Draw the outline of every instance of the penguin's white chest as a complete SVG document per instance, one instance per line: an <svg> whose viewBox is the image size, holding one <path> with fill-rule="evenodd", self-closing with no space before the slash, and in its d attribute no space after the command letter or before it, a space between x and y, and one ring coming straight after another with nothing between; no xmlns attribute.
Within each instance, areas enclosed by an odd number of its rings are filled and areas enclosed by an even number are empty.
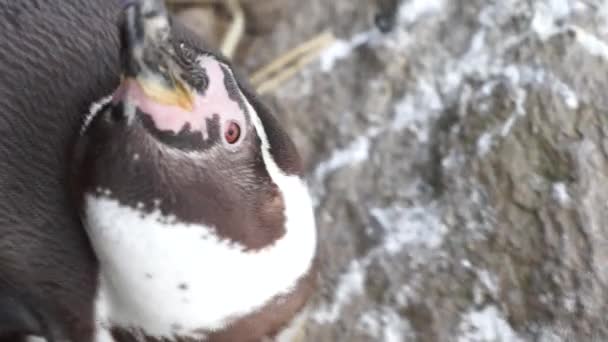
<svg viewBox="0 0 608 342"><path fill-rule="evenodd" d="M106 324L140 329L153 336L191 335L196 332L221 329L234 320L255 311L277 296L289 293L300 278L309 271L316 249L316 233L310 198L304 185L298 178L285 176L285 185L289 186L291 192L285 196L286 233L271 245L255 252L248 251L240 244L220 239L211 227L175 222L157 212L143 213L137 209L125 206L108 196L87 195L85 199L85 212L88 233L100 262L101 272L100 298L98 303L100 320Z"/></svg>

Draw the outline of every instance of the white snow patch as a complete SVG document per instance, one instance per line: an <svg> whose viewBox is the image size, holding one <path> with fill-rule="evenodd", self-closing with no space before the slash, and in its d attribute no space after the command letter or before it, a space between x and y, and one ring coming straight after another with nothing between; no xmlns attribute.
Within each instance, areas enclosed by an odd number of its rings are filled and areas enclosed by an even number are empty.
<svg viewBox="0 0 608 342"><path fill-rule="evenodd" d="M326 324L334 322L338 319L344 306L351 302L352 298L361 294L364 292L364 284L366 273L366 265L362 265L358 260L352 260L346 272L341 275L336 287L334 298L331 304L327 303L323 304L314 314L312 317L317 323Z"/></svg>
<svg viewBox="0 0 608 342"><path fill-rule="evenodd" d="M569 15L570 9L566 0L552 0L547 3L540 2L536 3L534 15L531 25L533 31L538 35L540 39L544 41L557 34L563 32L563 27L557 26L557 21Z"/></svg>
<svg viewBox="0 0 608 342"><path fill-rule="evenodd" d="M438 117L439 113L444 107L443 103L434 86L429 82L425 80L421 80L418 84L417 88L414 94L409 94L396 104L395 109L395 116L390 127L395 131L399 131L405 129L412 131L416 136L417 140L424 143L428 141L430 136L430 127L429 122L434 118Z"/></svg>
<svg viewBox="0 0 608 342"><path fill-rule="evenodd" d="M564 307L567 311L571 313L575 313L576 312L577 296L575 293L566 293L562 298L562 302Z"/></svg>
<svg viewBox="0 0 608 342"><path fill-rule="evenodd" d="M570 31L574 32L577 42L592 55L608 59L608 44L593 34L576 25L558 25L557 22L569 16L572 12L579 11L583 8L579 5L572 8L567 0L550 0L548 4L544 3L537 3L535 7L535 13L531 25L532 30L537 34L540 39L544 41L555 35Z"/></svg>
<svg viewBox="0 0 608 342"><path fill-rule="evenodd" d="M354 50L364 44L368 43L374 37L378 34L374 30L361 32L355 35L349 40L338 39L332 44L324 50L320 57L321 70L324 72L330 72L333 68L337 61L344 59L350 56Z"/></svg>
<svg viewBox="0 0 608 342"><path fill-rule="evenodd" d="M519 68L515 65L510 64L506 66L503 71L504 76L512 83L515 84L519 84L521 80L521 74Z"/></svg>
<svg viewBox="0 0 608 342"><path fill-rule="evenodd" d="M506 137L510 132L516 121L517 117L513 115L511 116L510 116L504 124L502 128L500 133L502 137Z"/></svg>
<svg viewBox="0 0 608 342"><path fill-rule="evenodd" d="M488 153L491 150L493 142L493 137L491 133L489 132L485 132L478 138L477 143L477 151L479 156L482 157Z"/></svg>
<svg viewBox="0 0 608 342"><path fill-rule="evenodd" d="M422 17L434 13L439 12L443 8L444 4L444 0L411 0L401 5L399 10L398 17L400 22L406 24L415 22Z"/></svg>
<svg viewBox="0 0 608 342"><path fill-rule="evenodd" d="M490 293L495 298L497 298L499 293L499 287L498 282L495 275L491 274L486 270L478 270L477 273L478 278L481 283Z"/></svg>
<svg viewBox="0 0 608 342"><path fill-rule="evenodd" d="M475 283L473 287L473 303L476 305L481 305L485 299L485 296L486 292L479 283Z"/></svg>
<svg viewBox="0 0 608 342"><path fill-rule="evenodd" d="M465 314L459 326L460 335L457 339L458 342L477 342L496 341L523 342L523 339L520 338L505 319L500 311L494 306L488 306L481 310L474 310Z"/></svg>
<svg viewBox="0 0 608 342"><path fill-rule="evenodd" d="M464 164L466 158L464 154L451 150L448 155L441 160L441 165L444 170L448 171L457 168L462 165Z"/></svg>
<svg viewBox="0 0 608 342"><path fill-rule="evenodd" d="M572 11L572 7L570 3L572 1L568 0L550 0L548 1L549 7L550 9L553 14L554 17L560 19L564 18L570 15Z"/></svg>
<svg viewBox="0 0 608 342"><path fill-rule="evenodd" d="M608 44L596 36L586 31L581 28L574 26L570 28L576 33L576 38L579 44L585 48L591 55L600 57L604 59L608 59Z"/></svg>
<svg viewBox="0 0 608 342"><path fill-rule="evenodd" d="M555 89L562 97L567 107L572 110L575 110L579 108L579 100L577 95L568 85L558 80L554 85Z"/></svg>
<svg viewBox="0 0 608 342"><path fill-rule="evenodd" d="M417 298L417 295L414 289L408 284L403 284L400 288L396 293L395 296L395 300L399 307L406 307L411 300Z"/></svg>
<svg viewBox="0 0 608 342"><path fill-rule="evenodd" d="M565 206L569 205L572 201L571 197L568 191L567 185L565 183L561 182L557 182L552 185L552 196L560 205Z"/></svg>
<svg viewBox="0 0 608 342"><path fill-rule="evenodd" d="M377 208L371 209L371 214L378 221L385 231L384 236L383 249L390 254L395 254L400 252L406 247L419 247L431 249L440 247L447 232L447 228L440 220L438 213L432 209L423 207L416 207L408 208L394 207L382 209Z"/></svg>
<svg viewBox="0 0 608 342"><path fill-rule="evenodd" d="M364 313L360 318L358 325L358 329L364 332L375 341L392 342L399 342L408 341L407 337L411 337L411 327L408 321L401 317L392 309L388 307L382 307L382 308L369 311Z"/></svg>
<svg viewBox="0 0 608 342"><path fill-rule="evenodd" d="M461 259L461 264L464 268L469 269L473 268L472 267L472 263L467 259L463 259L462 261Z"/></svg>
<svg viewBox="0 0 608 342"><path fill-rule="evenodd" d="M335 171L346 166L353 165L368 160L370 147L370 139L377 135L377 130L371 130L368 133L357 138L346 146L345 148L334 151L328 159L318 164L314 172L314 179L320 182L330 174Z"/></svg>

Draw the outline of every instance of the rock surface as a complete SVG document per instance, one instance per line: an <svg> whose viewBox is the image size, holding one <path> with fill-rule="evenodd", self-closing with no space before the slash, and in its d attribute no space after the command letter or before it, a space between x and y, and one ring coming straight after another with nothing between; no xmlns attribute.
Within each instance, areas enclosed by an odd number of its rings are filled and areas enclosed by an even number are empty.
<svg viewBox="0 0 608 342"><path fill-rule="evenodd" d="M322 270L321 287L305 326L305 341L608 341L608 152L608 3L601 1L564 1L402 0L399 6L393 31L383 35L373 25L380 1L346 0L275 1L282 15L264 19L275 21L272 31L254 30L247 34L236 61L250 73L280 54L328 28L340 38L321 57L266 98L292 134L307 163L308 179L313 188L321 240Z"/></svg>

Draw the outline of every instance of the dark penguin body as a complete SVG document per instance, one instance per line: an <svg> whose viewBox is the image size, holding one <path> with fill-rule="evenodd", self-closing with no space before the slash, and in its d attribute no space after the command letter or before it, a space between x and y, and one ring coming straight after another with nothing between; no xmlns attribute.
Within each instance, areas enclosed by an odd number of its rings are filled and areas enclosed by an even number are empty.
<svg viewBox="0 0 608 342"><path fill-rule="evenodd" d="M284 186L300 175L300 163L292 143L265 108L232 71L230 64L211 53L207 70L184 77L191 86L204 87L206 72L219 65L228 97L242 110L240 146L247 148L220 152L194 162L173 157L182 152L199 153L210 138L221 139L225 130L221 113L214 113L197 135L194 127L184 126L176 133L161 125L162 117L136 109L137 124L130 127L110 122L126 118L119 78L139 73L121 63L120 12L118 1L63 0L59 7L54 1L0 1L0 128L3 134L0 144L0 341L17 341L27 335L41 335L50 341L91 341L99 336L101 324L115 341L255 341L278 332L303 305L314 287L312 264L286 288L273 295L264 290L267 282L251 282L263 289L252 292L264 298L225 312L230 317L198 316L197 307L175 309L169 333L163 329L171 315L153 315L140 321L138 309L150 309L144 303L173 306L172 295L180 294L180 301L199 304L211 298L241 298L230 293L204 293L208 282L216 291L222 284L213 280L244 280L238 293L249 291L246 276L205 273L209 260L195 261L179 273L160 269L152 252L147 270L132 265L144 265L147 258L128 249L107 249L105 228L128 226L117 234L134 233L134 240L121 241L138 251L140 238L151 251L169 251L159 256L178 254L181 244L194 239L176 239L176 245L155 245L151 242L172 240L175 234L168 227L181 234L196 233L203 244L228 254L227 265L249 262L246 255L256 255L264 269L281 264L269 257L275 245L279 247L289 234L285 224L294 209L288 210ZM192 52L197 58L208 54L194 37L176 23L171 26L172 40L186 47L178 52L185 61ZM102 108L88 125L88 132L78 137L89 106L112 93L116 100ZM96 210L106 194L119 205L117 211ZM156 282L150 287L120 272L125 270ZM169 278L200 267L203 271L191 279ZM151 149L151 143L169 146L168 159ZM114 254L122 257L125 264L112 264ZM198 244L186 256L198 257ZM277 171L288 183L276 184ZM168 183L174 169L184 170ZM174 285L166 299L168 278ZM133 212L144 221L129 221ZM150 221L148 215L160 215L163 219ZM166 222L187 225L185 230ZM300 241L315 239L314 232ZM120 298L128 298L124 305L117 305ZM132 299L143 290L147 295ZM211 167L198 163L204 159ZM212 261L222 266L222 259Z"/></svg>
<svg viewBox="0 0 608 342"><path fill-rule="evenodd" d="M68 192L70 151L82 120L91 103L111 91L118 81L118 42L116 28L112 24L120 8L110 2L73 0L63 1L60 7L56 1L26 0L22 1L2 0L0 4L0 274L0 336L10 336L9 341L25 333L39 333L59 340L88 341L93 333L93 300L96 290L97 264Z"/></svg>

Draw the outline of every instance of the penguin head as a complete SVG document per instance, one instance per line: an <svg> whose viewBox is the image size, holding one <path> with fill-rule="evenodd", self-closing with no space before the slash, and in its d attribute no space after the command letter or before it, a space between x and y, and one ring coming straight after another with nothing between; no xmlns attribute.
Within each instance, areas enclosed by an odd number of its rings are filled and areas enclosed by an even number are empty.
<svg viewBox="0 0 608 342"><path fill-rule="evenodd" d="M253 249L264 247L285 232L283 191L270 175L271 171L299 177L301 173L300 157L292 141L269 112L242 83L228 62L215 54L172 39L169 20L158 8L148 5L155 2L141 2L130 6L126 11L126 18L122 33L122 75L120 85L82 132L87 142L82 184L84 193L102 196L108 193L124 205L146 212L159 211L180 221L213 226L219 235Z"/></svg>
<svg viewBox="0 0 608 342"><path fill-rule="evenodd" d="M200 332L216 331L263 307L280 296L287 295L312 266L316 245L316 230L309 193L302 178L302 167L295 145L270 112L247 87L228 62L218 55L174 38L169 18L161 1L151 0L130 4L126 9L121 38L122 81L112 95L94 110L83 126L80 142L83 157L78 170L77 195L83 221L105 276L109 310L106 319L117 326L141 329L144 333L164 337L176 334L173 327Z"/></svg>

